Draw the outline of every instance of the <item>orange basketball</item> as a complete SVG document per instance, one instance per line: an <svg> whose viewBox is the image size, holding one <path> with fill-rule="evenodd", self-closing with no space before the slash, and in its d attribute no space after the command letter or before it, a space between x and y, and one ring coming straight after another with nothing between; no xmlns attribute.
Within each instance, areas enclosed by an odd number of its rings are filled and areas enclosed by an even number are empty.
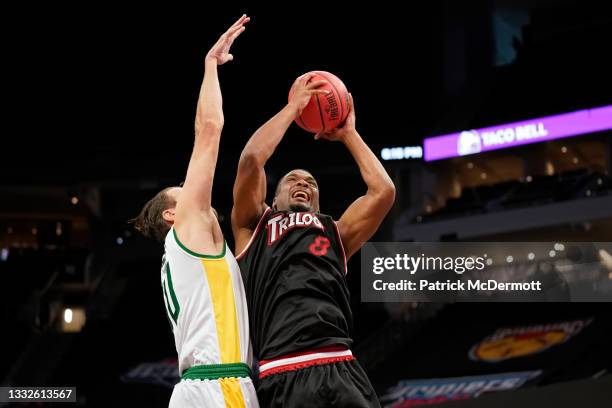
<svg viewBox="0 0 612 408"><path fill-rule="evenodd" d="M342 125L348 115L349 99L349 94L345 85L337 76L325 71L312 71L308 73L316 74L309 81L317 81L324 80L328 82L319 89L328 90L329 94L313 95L309 103L298 118L294 121L302 128L310 133L328 132ZM292 99L295 83L290 90L289 95L289 101Z"/></svg>

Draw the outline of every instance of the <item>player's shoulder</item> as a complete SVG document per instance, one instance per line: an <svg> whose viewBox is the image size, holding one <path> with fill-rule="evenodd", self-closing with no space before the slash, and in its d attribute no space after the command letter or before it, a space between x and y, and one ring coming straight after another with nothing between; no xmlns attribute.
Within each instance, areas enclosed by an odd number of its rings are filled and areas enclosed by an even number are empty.
<svg viewBox="0 0 612 408"><path fill-rule="evenodd" d="M334 217L328 214L319 212L312 213L318 217L316 218L323 219L324 219L331 222L336 222L338 221L334 219Z"/></svg>

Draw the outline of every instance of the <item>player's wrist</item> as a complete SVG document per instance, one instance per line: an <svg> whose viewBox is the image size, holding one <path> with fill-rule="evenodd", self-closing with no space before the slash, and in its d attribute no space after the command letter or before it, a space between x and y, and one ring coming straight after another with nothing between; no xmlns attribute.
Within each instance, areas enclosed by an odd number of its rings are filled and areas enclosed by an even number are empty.
<svg viewBox="0 0 612 408"><path fill-rule="evenodd" d="M296 103L292 102L289 102L285 107L285 109L291 116L293 118L297 117L299 113L299 107Z"/></svg>
<svg viewBox="0 0 612 408"><path fill-rule="evenodd" d="M210 54L205 57L205 66L219 65L218 64L219 62L217 57L214 55L212 54Z"/></svg>
<svg viewBox="0 0 612 408"><path fill-rule="evenodd" d="M343 135L341 139L342 142L346 144L352 142L350 141L358 140L361 138L359 134L356 129L350 129L352 130L347 130Z"/></svg>

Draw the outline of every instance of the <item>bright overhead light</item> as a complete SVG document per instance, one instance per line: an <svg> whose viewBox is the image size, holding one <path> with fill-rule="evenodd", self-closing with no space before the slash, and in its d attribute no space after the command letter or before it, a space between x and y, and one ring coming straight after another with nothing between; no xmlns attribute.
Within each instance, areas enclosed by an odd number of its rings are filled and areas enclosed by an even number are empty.
<svg viewBox="0 0 612 408"><path fill-rule="evenodd" d="M73 317L73 313L72 309L68 308L67 307L64 311L64 321L69 324L70 323L72 323Z"/></svg>

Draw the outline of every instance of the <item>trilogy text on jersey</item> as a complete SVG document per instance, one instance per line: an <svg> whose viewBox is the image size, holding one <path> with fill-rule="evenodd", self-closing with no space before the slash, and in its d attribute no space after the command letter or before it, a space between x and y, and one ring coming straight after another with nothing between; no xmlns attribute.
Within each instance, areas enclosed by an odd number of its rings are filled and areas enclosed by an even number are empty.
<svg viewBox="0 0 612 408"><path fill-rule="evenodd" d="M295 228L307 228L312 226L321 230L324 231L325 229L323 225L313 212L293 212L287 214L281 213L269 219L266 226L268 233L268 245L271 245L280 239L289 231Z"/></svg>

